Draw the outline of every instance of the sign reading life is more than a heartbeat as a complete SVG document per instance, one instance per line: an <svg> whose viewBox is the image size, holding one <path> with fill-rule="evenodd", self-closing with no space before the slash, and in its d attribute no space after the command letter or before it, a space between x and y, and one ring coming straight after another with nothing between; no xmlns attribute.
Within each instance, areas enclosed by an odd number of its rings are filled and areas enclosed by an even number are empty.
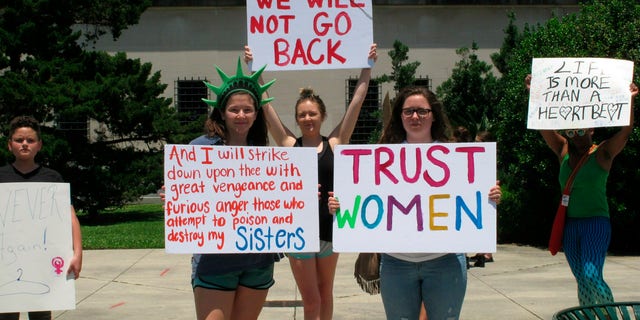
<svg viewBox="0 0 640 320"><path fill-rule="evenodd" d="M254 54L253 68L267 65L266 70L309 70L363 68L371 67L372 61L367 61L368 53L373 40L372 0L247 0L247 21L248 43Z"/></svg>
<svg viewBox="0 0 640 320"><path fill-rule="evenodd" d="M339 252L496 252L496 206L488 198L488 192L496 183L496 143L432 143L428 144L357 145L338 145L335 151L335 194L340 202L340 210L336 215L333 232L334 248Z"/></svg>
<svg viewBox="0 0 640 320"><path fill-rule="evenodd" d="M195 145L166 145L164 164L165 200L165 248L167 253L223 253L310 252L319 250L317 155L314 148L254 147Z"/></svg>
<svg viewBox="0 0 640 320"><path fill-rule="evenodd" d="M632 81L634 65L632 61L602 58L534 58L532 64L528 119L527 128L532 129L570 129L602 127L625 126L629 125L631 106L631 96L629 88Z"/></svg>
<svg viewBox="0 0 640 320"><path fill-rule="evenodd" d="M75 309L75 282L73 276L67 277L67 272L73 253L71 220L70 189L68 183L33 183L0 183L0 313L48 310L66 310Z"/></svg>

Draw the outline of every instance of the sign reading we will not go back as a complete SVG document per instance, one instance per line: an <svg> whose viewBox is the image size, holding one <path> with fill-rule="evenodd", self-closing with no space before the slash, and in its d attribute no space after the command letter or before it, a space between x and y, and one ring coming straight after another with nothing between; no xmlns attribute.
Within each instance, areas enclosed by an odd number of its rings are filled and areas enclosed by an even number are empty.
<svg viewBox="0 0 640 320"><path fill-rule="evenodd" d="M373 40L372 1L368 0L247 0L247 21L248 43L254 54L253 66L267 66L265 70L305 70L367 68L374 62L367 60L369 50Z"/></svg>
<svg viewBox="0 0 640 320"><path fill-rule="evenodd" d="M196 145L166 145L164 165L165 189L165 248L168 253L215 253L298 252L315 251L319 249L317 178L317 156L314 148L247 147Z"/></svg>

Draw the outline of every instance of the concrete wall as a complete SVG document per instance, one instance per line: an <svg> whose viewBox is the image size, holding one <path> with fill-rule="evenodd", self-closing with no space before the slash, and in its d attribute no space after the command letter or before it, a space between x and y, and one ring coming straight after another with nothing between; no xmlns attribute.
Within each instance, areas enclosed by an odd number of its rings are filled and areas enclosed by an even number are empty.
<svg viewBox="0 0 640 320"><path fill-rule="evenodd" d="M508 12L515 12L517 25L544 23L554 14L560 16L578 11L578 6L374 6L374 37L379 49L379 59L373 70L373 77L391 73L391 63L388 53L396 39L409 46L409 61L421 61L416 76L428 76L433 80L433 90L449 77L458 59L455 50L463 46L470 47L474 40L478 45L480 58L490 63L489 56L500 48L504 37L504 29L508 23ZM127 52L129 57L152 63L155 70L161 72L163 82L169 85L165 93L167 97L174 98L174 81L180 78L206 78L216 85L220 82L213 65L218 65L230 75L234 72L236 62L246 43L246 13L244 7L152 7L143 14L139 24L131 27L115 42L110 39L103 39L95 47L100 50ZM339 122L345 108L345 78L359 76L359 70L330 70L326 71L291 71L265 73L265 81L276 77L277 81L270 89L270 95L276 98L274 104L285 124L298 134L293 117L293 108L300 88L310 86L322 97L329 109L329 117L324 123L322 132L326 134ZM393 88L385 86L382 94Z"/></svg>

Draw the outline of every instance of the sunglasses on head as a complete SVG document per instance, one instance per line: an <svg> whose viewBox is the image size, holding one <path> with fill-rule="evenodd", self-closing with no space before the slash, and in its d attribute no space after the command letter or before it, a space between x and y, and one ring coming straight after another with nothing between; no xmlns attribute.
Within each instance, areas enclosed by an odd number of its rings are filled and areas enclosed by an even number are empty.
<svg viewBox="0 0 640 320"><path fill-rule="evenodd" d="M564 131L564 135L569 138L572 138L576 136L576 135L580 137L584 136L586 134L586 130L582 129L573 129L571 130L566 130Z"/></svg>

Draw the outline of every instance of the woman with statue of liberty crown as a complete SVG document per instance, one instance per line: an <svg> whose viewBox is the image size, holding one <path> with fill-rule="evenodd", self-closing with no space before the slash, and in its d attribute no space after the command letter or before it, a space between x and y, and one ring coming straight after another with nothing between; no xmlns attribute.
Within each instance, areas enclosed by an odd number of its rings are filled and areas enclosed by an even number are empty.
<svg viewBox="0 0 640 320"><path fill-rule="evenodd" d="M276 253L233 253L231 254L194 254L192 258L192 284L196 309L197 319L213 319L217 320L232 319L257 319L261 311L269 289L275 282L273 278L274 264L281 257ZM262 98L262 95L276 80L261 86L257 80L266 66L250 76L243 73L239 58L235 76L227 76L218 66L216 69L223 82L219 87L206 82L206 86L217 95L216 101L202 100L213 107L205 124L205 134L191 141L192 145L262 146L269 144L266 124L262 106L274 98Z"/></svg>

